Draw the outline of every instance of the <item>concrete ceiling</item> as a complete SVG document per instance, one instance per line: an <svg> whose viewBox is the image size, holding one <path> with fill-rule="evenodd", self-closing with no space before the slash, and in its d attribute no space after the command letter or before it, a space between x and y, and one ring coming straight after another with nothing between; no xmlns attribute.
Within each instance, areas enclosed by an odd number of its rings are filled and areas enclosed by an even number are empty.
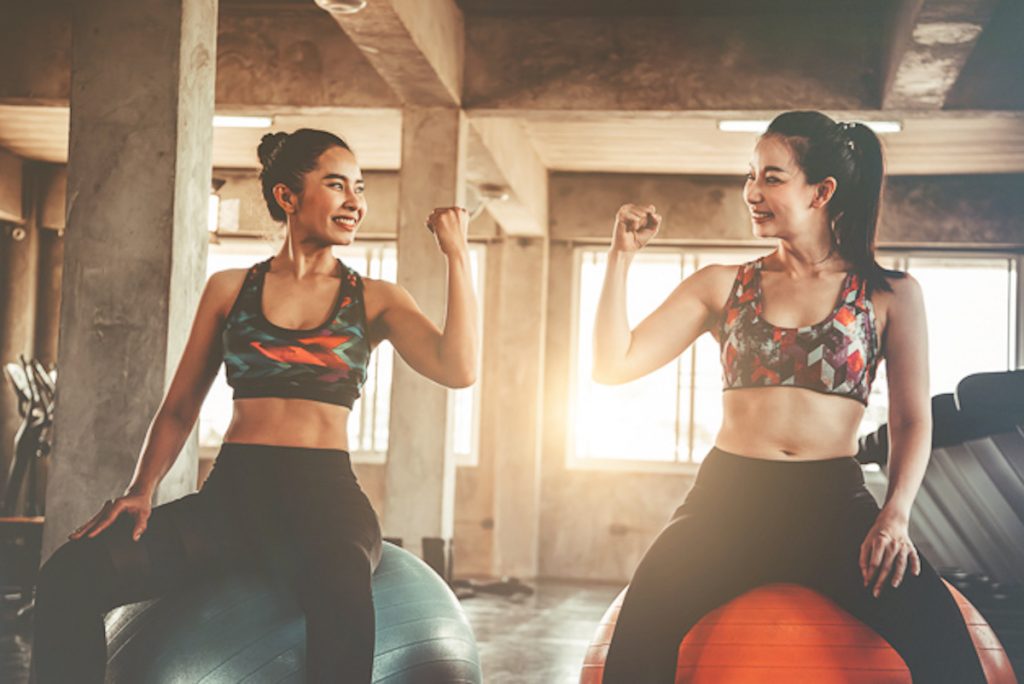
<svg viewBox="0 0 1024 684"><path fill-rule="evenodd" d="M744 13L763 16L820 13L833 14L851 3L815 0L774 0L770 3L763 0L517 0L456 0L459 7L469 16L524 16L547 17L559 16L572 17L605 16L631 17L640 16L673 16L686 17L731 16ZM904 0L860 0L856 3L857 11L872 14L876 14Z"/></svg>
<svg viewBox="0 0 1024 684"><path fill-rule="evenodd" d="M744 174L755 137L751 134L720 132L717 121L749 117L769 118L773 113L724 111L679 113L521 113L517 117L543 164L551 171L641 173ZM956 112L937 115L906 113L893 117L905 125L902 133L883 136L890 174L1024 173L1024 113L973 114ZM396 109L344 110L318 113L275 113L272 129L320 128L337 132L353 146L365 170L395 171L400 167L401 111ZM0 105L0 145L22 157L61 164L67 161L69 112L66 107ZM214 128L213 165L219 168L256 168L255 148L266 129ZM829 112L839 120L876 120L883 118L876 112ZM506 119L489 112L470 113L471 120Z"/></svg>
<svg viewBox="0 0 1024 684"><path fill-rule="evenodd" d="M300 128L317 128L332 131L344 138L355 150L364 168L371 170L396 170L400 167L401 113L399 109L345 110L340 109L324 112L272 113L273 125L268 128L214 128L212 163L219 168L259 168L255 150L262 136L272 130L294 130ZM67 162L68 150L69 109L64 106L0 105L0 146L24 158L62 164ZM232 115L240 113L233 110L219 110L218 114Z"/></svg>
<svg viewBox="0 0 1024 684"><path fill-rule="evenodd" d="M618 2L573 0L455 0L465 20L466 49L462 100L471 120L512 122L546 168L556 171L690 173L743 173L753 136L718 132L717 119L768 117L786 108L820 108L842 119L896 119L904 122L904 132L885 137L892 174L1000 173L1024 170L1024 4L1017 0L869 0L852 4L843 0L634 0ZM218 49L217 113L273 114L275 130L320 126L338 132L351 142L366 169L393 170L400 166L401 100L383 74L380 55L369 54L310 0L221 0ZM48 2L43 8L19 4L14 19L0 28L0 59L9 66L0 77L0 145L26 158L62 163L67 153L70 22L65 2ZM933 35L938 20L980 27L957 45L956 67L947 67L941 88L915 101L913 65L942 61L950 47L916 44L917 37ZM217 167L253 168L255 146L264 130L215 129L213 157ZM902 105L883 109L883 102L896 98ZM323 64L345 64L345 69L323 69Z"/></svg>

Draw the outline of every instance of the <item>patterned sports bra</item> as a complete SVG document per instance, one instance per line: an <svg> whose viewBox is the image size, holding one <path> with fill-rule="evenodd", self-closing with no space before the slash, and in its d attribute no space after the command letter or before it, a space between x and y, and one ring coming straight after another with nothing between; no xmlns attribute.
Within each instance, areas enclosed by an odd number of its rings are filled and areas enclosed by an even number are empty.
<svg viewBox="0 0 1024 684"><path fill-rule="evenodd" d="M330 315L324 323L312 329L300 330L281 328L268 321L263 314L262 297L265 278L271 259L250 267L240 292L225 322L222 335L227 381L234 390L234 398L276 397L309 399L351 408L365 381L371 351L366 334L367 328L362 278L338 259L341 276L339 289Z"/></svg>
<svg viewBox="0 0 1024 684"><path fill-rule="evenodd" d="M776 327L762 318L761 272L765 256L741 266L718 325L713 328L713 333L720 345L724 390L756 387L793 386L855 399L866 404L881 355L875 324L874 308L866 293L866 282L854 272L847 273L835 308L825 320L813 325L796 328Z"/></svg>

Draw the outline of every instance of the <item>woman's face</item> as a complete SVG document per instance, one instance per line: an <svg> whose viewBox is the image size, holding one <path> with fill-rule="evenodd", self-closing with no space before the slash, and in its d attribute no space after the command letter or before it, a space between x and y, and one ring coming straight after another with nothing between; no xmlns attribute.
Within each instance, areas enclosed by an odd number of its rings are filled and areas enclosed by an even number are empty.
<svg viewBox="0 0 1024 684"><path fill-rule="evenodd" d="M306 238L320 238L324 243L345 245L353 243L358 228L367 211L362 174L352 151L335 146L322 153L315 168L305 174L302 194L293 220L303 228Z"/></svg>
<svg viewBox="0 0 1024 684"><path fill-rule="evenodd" d="M790 147L782 137L775 135L766 135L760 139L754 150L744 190L744 199L750 211L754 236L763 238L774 237L791 238L803 235L812 230L820 230L821 218L826 211L825 206L820 200L820 184L809 184Z"/></svg>

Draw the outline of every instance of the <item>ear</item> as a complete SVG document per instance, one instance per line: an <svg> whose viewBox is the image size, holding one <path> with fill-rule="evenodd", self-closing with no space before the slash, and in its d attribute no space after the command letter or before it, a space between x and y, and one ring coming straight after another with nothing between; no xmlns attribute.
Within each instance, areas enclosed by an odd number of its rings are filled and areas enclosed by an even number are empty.
<svg viewBox="0 0 1024 684"><path fill-rule="evenodd" d="M286 214L291 214L296 212L298 207L298 197L288 186L283 183L278 183L273 188L273 194L277 202Z"/></svg>
<svg viewBox="0 0 1024 684"><path fill-rule="evenodd" d="M833 177L827 177L817 184L816 184L811 206L816 209L826 206L835 193L837 186L837 180Z"/></svg>

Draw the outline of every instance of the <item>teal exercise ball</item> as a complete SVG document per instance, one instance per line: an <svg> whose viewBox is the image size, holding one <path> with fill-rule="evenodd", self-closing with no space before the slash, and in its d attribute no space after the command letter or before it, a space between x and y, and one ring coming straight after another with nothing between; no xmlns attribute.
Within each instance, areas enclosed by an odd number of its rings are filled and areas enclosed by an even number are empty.
<svg viewBox="0 0 1024 684"><path fill-rule="evenodd" d="M286 591L276 587L262 574L234 574L155 600L114 609L106 618L108 650L107 682L114 684L226 684L301 683L305 681L305 619L297 603ZM380 563L373 577L372 586L376 618L376 636L373 684L480 684L482 677L476 644L469 622L450 588L428 565L405 550L385 542Z"/></svg>

